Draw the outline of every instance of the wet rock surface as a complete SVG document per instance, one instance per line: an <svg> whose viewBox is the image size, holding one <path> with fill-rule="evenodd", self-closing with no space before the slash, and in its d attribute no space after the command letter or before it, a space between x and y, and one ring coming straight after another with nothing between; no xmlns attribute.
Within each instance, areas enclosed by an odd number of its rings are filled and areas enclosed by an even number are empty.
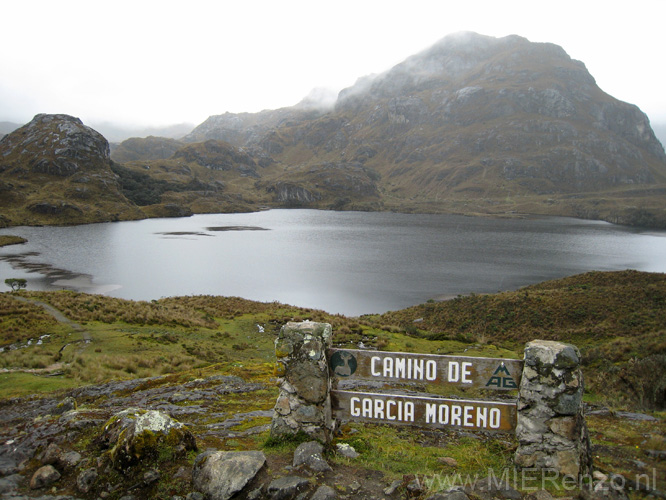
<svg viewBox="0 0 666 500"><path fill-rule="evenodd" d="M362 455L352 449L327 448L314 441L303 443L292 453L256 452L261 446L261 441L246 445L247 451L233 452L212 448L209 443L240 443L262 433L268 436L270 418L273 410L255 410L242 413L221 410L213 404L223 398L241 398L249 402L268 387L264 384L249 382L237 376L219 375L178 383L167 376L116 382L76 389L54 397L13 399L0 402L0 498L15 500L39 499L44 500L136 499L203 500L215 498L262 499L301 498L305 500L348 499L396 499L426 497L466 500L471 498L519 500L520 493L512 489L486 490L481 482L468 491L456 490L433 493L425 488L422 478L411 476L396 479L362 465ZM120 471L115 467L110 451L114 440L108 439L105 447L100 443L106 431L114 430L108 425L132 413L137 418L159 412L158 421L180 428L176 421L190 429L201 451L182 449L179 456L178 444L157 447L158 458L152 457L140 463L127 463ZM117 427L117 437L130 427ZM220 494L225 479L229 483ZM344 459L334 461L335 455Z"/></svg>
<svg viewBox="0 0 666 500"><path fill-rule="evenodd" d="M73 495L88 495L101 489L108 496L115 491L114 485L100 484L100 477L108 474L108 469L114 462L112 450L124 450L136 455L136 443L132 444L126 438L139 435L150 436L154 442L149 442L151 453L165 453L176 459L179 452L185 455L193 450L195 435L181 431L191 426L197 430L197 437L212 435L221 438L256 434L268 429L267 425L249 427L241 432L232 430L235 426L255 417L270 417L272 410L230 414L208 410L207 406L228 395L248 395L265 388L264 384L248 382L237 376L214 376L179 384L170 384L160 377L122 381L74 389L64 396L17 398L0 401L0 495L4 498L21 498L18 492L28 491L30 481L41 489L46 488L43 476L52 469L64 478L53 483L58 489L65 479ZM126 469L139 469L128 456L115 460ZM72 449L73 443L92 442L87 448ZM132 491L146 488L143 472L137 482L141 484ZM180 440L171 442L174 430L178 431ZM59 495L44 498L71 498ZM32 478L36 471L42 469L37 478ZM164 432L163 439L159 438L159 432ZM149 498L141 494L135 498Z"/></svg>

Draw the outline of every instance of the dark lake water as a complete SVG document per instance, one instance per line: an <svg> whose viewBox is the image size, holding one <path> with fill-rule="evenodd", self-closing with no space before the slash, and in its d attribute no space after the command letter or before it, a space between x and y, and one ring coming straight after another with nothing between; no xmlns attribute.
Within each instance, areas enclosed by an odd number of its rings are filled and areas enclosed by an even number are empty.
<svg viewBox="0 0 666 500"><path fill-rule="evenodd" d="M0 248L0 278L27 278L29 290L45 290L65 288L138 300L148 300L168 296L209 294L242 297L266 302L275 301L350 315L385 312L436 299L465 294L513 290L528 284L594 270L635 270L666 272L666 232L621 227L602 222L562 218L497 219L442 215L317 211L313 210L272 210L258 213L201 215L186 218L149 220L64 227L20 227L0 230L0 234L14 234L29 239L27 244Z"/></svg>

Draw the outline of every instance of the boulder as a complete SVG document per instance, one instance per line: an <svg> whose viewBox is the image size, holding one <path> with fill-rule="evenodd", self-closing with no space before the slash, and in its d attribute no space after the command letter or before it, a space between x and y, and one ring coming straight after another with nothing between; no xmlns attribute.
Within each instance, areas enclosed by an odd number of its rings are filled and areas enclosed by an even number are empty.
<svg viewBox="0 0 666 500"><path fill-rule="evenodd" d="M202 453L196 457L192 474L193 488L202 493L210 500L227 500L240 491L252 480L265 464L266 458L262 451L247 451L231 452L216 451Z"/></svg>
<svg viewBox="0 0 666 500"><path fill-rule="evenodd" d="M465 487L464 492L469 498L473 498L481 500L490 500L494 499L509 500L521 500L522 496L519 492L510 485L508 480L505 481L499 480L495 476L491 475L474 483L470 486Z"/></svg>
<svg viewBox="0 0 666 500"><path fill-rule="evenodd" d="M297 447L294 453L293 466L296 467L303 465L316 472L323 472L332 470L331 468L324 458L323 455L324 448L322 444L316 441L312 441L303 443Z"/></svg>
<svg viewBox="0 0 666 500"><path fill-rule="evenodd" d="M39 457L40 462L44 465L54 465L58 463L61 459L63 452L59 446L54 443L50 443L44 451Z"/></svg>
<svg viewBox="0 0 666 500"><path fill-rule="evenodd" d="M338 498L337 494L333 488L327 485L321 485L316 491L311 498L311 500L334 500Z"/></svg>
<svg viewBox="0 0 666 500"><path fill-rule="evenodd" d="M59 480L61 476L59 472L51 465L45 465L37 470L33 475L30 482L30 488L33 489L47 488Z"/></svg>
<svg viewBox="0 0 666 500"><path fill-rule="evenodd" d="M350 445L346 443L336 443L336 450L338 454L343 456L347 458L354 459L359 457L360 455L355 449L355 448Z"/></svg>
<svg viewBox="0 0 666 500"><path fill-rule="evenodd" d="M196 441L194 436L186 426L160 411L131 408L115 414L106 424L100 440L102 446L110 448L110 456L115 469L123 470L147 458L156 458L158 454L166 448L171 450L172 455L181 451L196 450Z"/></svg>
<svg viewBox="0 0 666 500"><path fill-rule="evenodd" d="M62 454L59 459L57 463L61 468L66 469L70 469L76 467L82 459L82 455L75 451L70 451Z"/></svg>
<svg viewBox="0 0 666 500"><path fill-rule="evenodd" d="M61 415L69 411L77 409L77 405L76 400L70 396L65 398L60 402L57 405L52 411L52 415Z"/></svg>
<svg viewBox="0 0 666 500"><path fill-rule="evenodd" d="M77 477L76 482L78 490L82 493L88 493L98 478L98 474L96 468L90 468L82 471Z"/></svg>

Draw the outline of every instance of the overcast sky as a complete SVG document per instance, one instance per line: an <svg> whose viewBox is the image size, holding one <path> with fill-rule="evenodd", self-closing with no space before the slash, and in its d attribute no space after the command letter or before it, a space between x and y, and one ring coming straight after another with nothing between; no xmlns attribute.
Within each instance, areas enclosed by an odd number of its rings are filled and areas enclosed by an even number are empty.
<svg viewBox="0 0 666 500"><path fill-rule="evenodd" d="M253 112L293 105L318 86L337 90L352 85L359 76L381 72L451 33L468 30L491 36L521 35L535 42L551 42L562 46L571 57L583 61L601 88L618 99L638 105L654 123L666 123L665 68L664 64L666 0L559 0L555 1L393 0L176 0L82 0L0 0L0 121L28 122L36 113L66 113L80 117L86 123L107 121L125 125L161 125L183 122L200 123L209 116L226 112Z"/></svg>

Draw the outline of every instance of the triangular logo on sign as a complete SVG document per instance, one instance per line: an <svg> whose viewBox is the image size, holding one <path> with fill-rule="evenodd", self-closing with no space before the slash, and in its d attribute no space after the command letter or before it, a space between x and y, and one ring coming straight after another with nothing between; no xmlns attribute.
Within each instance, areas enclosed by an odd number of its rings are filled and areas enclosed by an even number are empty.
<svg viewBox="0 0 666 500"><path fill-rule="evenodd" d="M517 386L514 380L504 362L501 363L494 372L490 379L489 379L485 387L494 387L508 389L516 389Z"/></svg>

